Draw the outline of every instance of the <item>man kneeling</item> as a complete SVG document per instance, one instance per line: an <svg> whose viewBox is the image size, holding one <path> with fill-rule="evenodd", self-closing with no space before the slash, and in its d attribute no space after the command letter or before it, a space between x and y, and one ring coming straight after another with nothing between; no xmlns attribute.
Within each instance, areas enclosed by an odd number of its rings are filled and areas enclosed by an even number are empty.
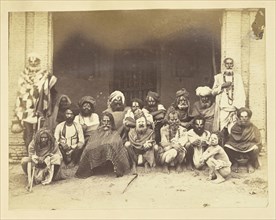
<svg viewBox="0 0 276 220"><path fill-rule="evenodd" d="M154 131L151 129L147 127L147 121L142 110L139 109L135 111L134 116L136 123L136 127L131 129L129 132L128 136L129 140L125 143L125 147L127 148L131 162L131 163L133 174L136 174L137 172L136 168L138 164L144 164L145 170L147 172L148 172L150 167L154 167L155 165L154 148L157 148L157 145L155 145L155 138Z"/></svg>

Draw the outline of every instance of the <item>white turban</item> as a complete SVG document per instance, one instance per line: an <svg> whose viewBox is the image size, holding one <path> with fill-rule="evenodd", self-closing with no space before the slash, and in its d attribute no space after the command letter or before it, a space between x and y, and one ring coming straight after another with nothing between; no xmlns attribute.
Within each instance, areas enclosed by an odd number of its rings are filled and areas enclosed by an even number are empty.
<svg viewBox="0 0 276 220"><path fill-rule="evenodd" d="M39 54L35 52L32 52L27 55L28 59L28 60L33 59L37 59L41 60L41 58Z"/></svg>
<svg viewBox="0 0 276 220"><path fill-rule="evenodd" d="M123 105L125 102L125 98L124 94L120 91L117 90L115 91L114 92L110 94L109 99L109 103L114 102L112 101L118 97L121 97L122 99Z"/></svg>
<svg viewBox="0 0 276 220"><path fill-rule="evenodd" d="M207 86L203 86L205 87L198 87L196 90L196 95L199 96L208 96L212 94L212 89L211 89Z"/></svg>

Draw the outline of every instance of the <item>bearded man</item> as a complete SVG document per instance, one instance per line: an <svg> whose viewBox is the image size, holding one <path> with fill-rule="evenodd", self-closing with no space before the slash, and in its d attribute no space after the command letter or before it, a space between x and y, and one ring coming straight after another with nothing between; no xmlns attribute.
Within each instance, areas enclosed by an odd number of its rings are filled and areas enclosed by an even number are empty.
<svg viewBox="0 0 276 220"><path fill-rule="evenodd" d="M24 71L20 74L18 83L20 88L16 99L15 114L12 124L12 132L21 132L24 128L23 137L27 150L28 150L28 146L31 141L38 122L38 117L44 117L52 115L52 101L56 93L54 86L57 80L57 78L49 73L47 70L41 68L41 60L38 54L34 53L28 54L28 66L25 67Z"/></svg>
<svg viewBox="0 0 276 220"><path fill-rule="evenodd" d="M260 166L258 158L259 153L262 148L261 135L259 130L250 120L252 116L252 112L249 108L242 107L237 111L238 121L234 125L231 130L229 137L229 139L224 146L225 150L229 157L232 163L232 169L234 172L238 172L238 166L241 161L246 161L248 172L252 173Z"/></svg>
<svg viewBox="0 0 276 220"><path fill-rule="evenodd" d="M143 112L145 112L145 114L151 114L153 118L154 124L155 140L157 144L160 142L161 138L160 134L160 130L164 123L164 119L166 111L165 107L161 104L160 103L160 99L159 94L155 92L149 91L146 98L146 104L144 108L143 107Z"/></svg>
<svg viewBox="0 0 276 220"><path fill-rule="evenodd" d="M110 94L107 105L108 105L108 108L102 113L107 112L111 113L114 119L115 125L115 127L117 131L124 140L126 137L126 130L124 129L123 120L127 111L129 110L129 107L126 107L125 104L125 97L123 93L117 90Z"/></svg>
<svg viewBox="0 0 276 220"><path fill-rule="evenodd" d="M169 167L176 167L176 171L179 173L182 171L182 167L181 167L187 152L185 145L188 141L187 129L181 126L180 127L179 113L173 107L166 113L166 121L169 123L161 128L161 139L160 146L158 150L158 161L163 167L163 172L169 173Z"/></svg>
<svg viewBox="0 0 276 220"><path fill-rule="evenodd" d="M182 127L184 127L188 130L192 128L191 127L192 118L190 115L190 106L189 97L189 93L184 87L176 92L176 97L174 102L171 106L170 108L174 107L173 108L179 113L179 119Z"/></svg>
<svg viewBox="0 0 276 220"><path fill-rule="evenodd" d="M83 150L84 140L84 138L82 128L80 124L74 121L75 116L79 113L78 112L77 108L75 105L71 104L72 105L68 106L65 112L65 121L60 123L56 127L54 136L59 146L61 153L62 153L65 164L67 165L72 162L72 166L78 164L81 155Z"/></svg>
<svg viewBox="0 0 276 220"><path fill-rule="evenodd" d="M99 126L96 131L93 131L89 139L86 147L83 152L78 169L75 176L79 178L87 178L93 175L93 171L95 167L103 166L107 161L111 161L114 167L114 171L117 177L123 176L129 169L129 165L128 154L126 149L123 145L122 139L118 133L115 129L115 123L112 114L106 112L102 114L100 126Z"/></svg>
<svg viewBox="0 0 276 220"><path fill-rule="evenodd" d="M136 127L131 129L128 134L128 139L130 140L126 142L125 145L128 151L131 162L132 170L133 174L137 174L137 165L142 164L144 164L145 170L145 172L148 172L150 168L155 167L155 162L154 149L157 149L158 146L155 143L154 131L147 126L147 121L145 116L142 110L137 110L136 109L135 114Z"/></svg>
<svg viewBox="0 0 276 220"><path fill-rule="evenodd" d="M210 132L204 129L205 125L205 119L201 116L196 116L193 120L193 129L189 130L188 133L188 141L185 147L188 149L187 161L189 169L193 169L194 168L189 166L193 165L196 169L200 169L205 165L201 162L201 158L204 152L210 143L208 141L210 137Z"/></svg>
<svg viewBox="0 0 276 220"><path fill-rule="evenodd" d="M29 189L32 184L32 180L36 184L42 183L43 185L50 184L53 179L58 171L61 163L62 157L57 144L53 136L51 131L44 128L40 128L42 129L38 130L34 138L29 145L29 153L28 157L24 157L21 162L22 168L24 172L28 175L28 182L27 189ZM34 175L34 179L32 179L32 171L34 171ZM33 170L33 166L35 169Z"/></svg>
<svg viewBox="0 0 276 220"><path fill-rule="evenodd" d="M90 96L85 96L81 98L78 104L80 109L80 114L75 117L74 121L80 124L84 133L85 143L86 144L91 134L94 130L96 130L99 125L99 118L98 114L95 113L95 106L96 102L94 98Z"/></svg>
<svg viewBox="0 0 276 220"><path fill-rule="evenodd" d="M206 120L204 129L209 131L212 132L213 128L214 117L215 109L215 104L213 101L212 93L212 89L206 86L202 87L198 87L196 90L196 94L199 98L200 99L193 104L191 116L194 117L198 115L200 115L204 117L205 119Z"/></svg>
<svg viewBox="0 0 276 220"><path fill-rule="evenodd" d="M224 139L226 139L231 130L231 128L235 123L237 119L236 111L240 108L245 106L245 101L246 99L245 94L244 87L241 75L233 71L234 64L234 60L231 58L224 58L224 65L225 71L214 76L214 83L212 93L216 97L215 104L216 104L215 109L214 122L213 131L223 131Z"/></svg>

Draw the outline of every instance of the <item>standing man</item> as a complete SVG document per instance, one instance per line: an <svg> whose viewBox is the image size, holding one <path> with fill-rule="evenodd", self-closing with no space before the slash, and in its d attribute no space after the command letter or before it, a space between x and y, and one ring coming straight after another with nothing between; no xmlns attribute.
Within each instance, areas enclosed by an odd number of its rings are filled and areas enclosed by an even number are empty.
<svg viewBox="0 0 276 220"><path fill-rule="evenodd" d="M226 138L230 132L232 127L237 120L236 115L236 111L240 108L245 106L245 101L246 99L245 94L244 87L241 75L233 71L234 64L234 60L231 58L225 58L224 61L225 72L215 75L214 79L214 83L212 93L216 97L215 104L216 102L214 121L213 131L223 131L224 135L224 138Z"/></svg>

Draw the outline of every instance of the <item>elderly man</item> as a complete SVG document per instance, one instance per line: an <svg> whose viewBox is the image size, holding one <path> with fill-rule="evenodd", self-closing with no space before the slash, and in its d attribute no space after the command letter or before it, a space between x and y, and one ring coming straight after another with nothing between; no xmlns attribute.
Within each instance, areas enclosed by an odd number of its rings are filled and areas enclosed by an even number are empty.
<svg viewBox="0 0 276 220"><path fill-rule="evenodd" d="M196 116L193 120L193 129L189 130L188 133L188 141L186 145L185 146L188 150L187 161L189 166L193 165L196 169L200 169L202 168L204 164L202 164L201 159L202 156L204 151L205 151L209 144L208 140L209 140L210 136L210 132L204 129L205 125L205 119L201 116ZM189 169L193 169L193 167L189 167Z"/></svg>
<svg viewBox="0 0 276 220"><path fill-rule="evenodd" d="M92 131L96 130L100 122L99 121L99 117L95 112L95 106L96 102L94 98L90 96L85 96L81 98L78 104L79 104L80 111L79 115L76 116L74 120L75 122L79 123L82 127L84 134L85 142L86 144L88 140L92 132Z"/></svg>
<svg viewBox="0 0 276 220"><path fill-rule="evenodd" d="M190 129L191 129L192 118L190 115L190 106L189 97L189 93L184 87L176 92L176 97L174 102L170 108L172 107L179 113L179 117L180 121L182 127L184 127L189 130Z"/></svg>
<svg viewBox="0 0 276 220"><path fill-rule="evenodd" d="M182 168L181 166L183 162L187 152L185 145L188 141L187 129L181 126L180 127L179 112L172 108L166 113L166 121L169 123L161 128L161 139L160 146L158 150L158 161L163 167L163 172L169 173L169 166L175 166L178 173L182 172Z"/></svg>
<svg viewBox="0 0 276 220"><path fill-rule="evenodd" d="M161 138L160 134L160 130L164 123L164 119L166 112L166 111L165 107L161 104L160 103L160 99L159 94L155 92L149 91L146 98L146 104L143 109L146 115L148 113L152 115L154 123L155 127L154 125L155 139L157 144L160 142Z"/></svg>
<svg viewBox="0 0 276 220"><path fill-rule="evenodd" d="M229 137L229 139L226 143L224 148L230 159L232 163L232 169L234 172L238 172L238 166L240 162L247 161L248 172L251 173L260 166L258 158L259 153L262 148L261 135L259 130L250 120L252 115L252 111L248 108L242 107L237 111L238 121L234 125L231 130Z"/></svg>
<svg viewBox="0 0 276 220"><path fill-rule="evenodd" d="M96 129L98 130L92 132L86 147L84 150L78 169L75 175L79 178L85 178L90 177L93 173L94 168L104 165L108 160L112 162L116 176L119 177L129 170L129 165L128 154L126 149L123 145L122 139L115 129L114 117L110 113L106 112L102 114L100 126Z"/></svg>
<svg viewBox="0 0 276 220"><path fill-rule="evenodd" d="M24 128L23 138L25 142L26 148L27 148L33 137L34 131L36 128L38 120L38 117L43 117L51 115L52 111L52 100L56 94L56 90L54 88L57 78L53 76L46 70L41 68L40 64L41 60L38 54L34 53L28 54L28 65L20 75L18 84L20 88L18 92L18 97L16 98L15 117L13 121L12 128L12 132L20 132L22 129L13 129L19 126Z"/></svg>
<svg viewBox="0 0 276 220"><path fill-rule="evenodd" d="M148 173L149 169L155 166L154 148L155 149L157 149L157 144L155 147L155 142L154 131L147 126L147 121L145 116L142 110L137 110L136 109L135 114L136 127L131 129L128 134L129 141L126 142L125 145L128 151L130 159L131 159L131 163L133 174L137 174L137 168L136 170L137 165L142 164L144 164L145 170Z"/></svg>
<svg viewBox="0 0 276 220"><path fill-rule="evenodd" d="M139 109L143 111L144 115L145 115L147 120L148 126L154 127L153 120L153 118L151 114L147 113L148 112L143 109L143 103L141 99L135 98L131 100L131 109L129 109L126 113L124 118L123 123L127 128L135 128L136 124L134 116L135 112L135 111Z"/></svg>
<svg viewBox="0 0 276 220"><path fill-rule="evenodd" d="M107 112L111 113L114 119L115 123L115 127L117 131L124 140L126 137L126 131L123 124L123 120L127 111L129 110L129 107L126 107L125 104L125 97L123 93L117 90L110 94L108 101L108 108L102 113Z"/></svg>
<svg viewBox="0 0 276 220"><path fill-rule="evenodd" d="M56 140L59 145L60 150L63 156L64 161L66 165L70 164L72 161L72 165L76 165L79 161L83 148L84 142L84 138L82 128L80 124L74 121L75 116L79 113L78 112L77 108L75 105L71 104L72 105L68 106L65 112L65 121L60 123L56 127L54 136Z"/></svg>
<svg viewBox="0 0 276 220"><path fill-rule="evenodd" d="M225 72L215 75L214 79L214 83L212 93L216 98L215 102L216 104L215 108L214 123L213 131L223 131L224 135L226 139L231 130L231 128L237 120L236 115L236 111L237 109L245 106L245 93L242 79L241 75L233 71L234 64L234 60L231 58L224 59Z"/></svg>
<svg viewBox="0 0 276 220"><path fill-rule="evenodd" d="M213 102L212 91L213 90L206 86L202 87L198 87L196 90L196 94L199 98L199 100L194 103L192 107L192 111L191 116L194 117L198 115L200 115L204 117L206 121L205 123L205 127L204 129L209 131L212 132L213 128L214 115L215 111L215 103Z"/></svg>
<svg viewBox="0 0 276 220"><path fill-rule="evenodd" d="M56 143L51 131L44 128L38 130L34 138L29 145L29 153L28 157L22 158L21 164L24 172L28 175L28 182L27 189L29 189L32 184L32 180L36 184L42 183L43 185L50 184L52 180L57 172L61 164L62 156L59 150L57 143ZM34 172L33 175L34 180L32 177L32 172Z"/></svg>

